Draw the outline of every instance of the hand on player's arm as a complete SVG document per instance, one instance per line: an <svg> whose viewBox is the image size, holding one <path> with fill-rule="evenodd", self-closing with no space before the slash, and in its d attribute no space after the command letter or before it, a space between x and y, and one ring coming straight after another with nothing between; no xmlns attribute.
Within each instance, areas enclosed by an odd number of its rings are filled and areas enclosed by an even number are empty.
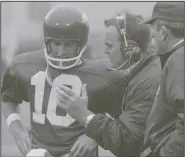
<svg viewBox="0 0 185 157"><path fill-rule="evenodd" d="M21 118L18 112L17 114L17 104L9 100L10 101L3 102L2 100L2 107L5 118L6 118L8 127L12 135L15 140L15 142L20 151L24 157L31 157L35 156L40 157L53 157L47 150L41 149L32 149L31 144L31 138L29 134L27 128L26 130L22 124L21 119Z"/></svg>
<svg viewBox="0 0 185 157"><path fill-rule="evenodd" d="M83 135L79 137L79 138L73 146L69 155L69 157L86 157L95 156L96 153L97 143L86 135Z"/></svg>
<svg viewBox="0 0 185 157"><path fill-rule="evenodd" d="M43 149L32 149L31 144L31 138L29 134L27 128L26 130L22 124L20 115L16 112L16 107L17 107L15 103L11 102L2 102L2 106L4 115L7 120L7 124L10 131L12 135L15 140L15 142L20 151L24 157L35 157L33 156L42 157L53 157L47 150Z"/></svg>
<svg viewBox="0 0 185 157"><path fill-rule="evenodd" d="M88 109L88 100L86 88L86 85L83 85L82 90L82 94L83 95L79 96L69 88L63 85L62 85L57 89L56 94L57 92L57 105L64 109L68 114L79 122L83 125L85 125L86 119L88 115L92 114L93 113L89 110Z"/></svg>
<svg viewBox="0 0 185 157"><path fill-rule="evenodd" d="M21 118L17 112L17 104L12 101L8 100L7 101L3 101L1 102L2 106L2 108L5 118L6 118L8 127L12 135L15 140L15 142L17 146L23 155L26 156L26 155L31 149L31 140L28 132L23 126L21 120Z"/></svg>
<svg viewBox="0 0 185 157"><path fill-rule="evenodd" d="M24 128L23 127L20 121L17 120L13 122L12 123L9 128L10 131L15 140L17 146L23 155L26 156L26 155L31 149L31 141L28 131Z"/></svg>

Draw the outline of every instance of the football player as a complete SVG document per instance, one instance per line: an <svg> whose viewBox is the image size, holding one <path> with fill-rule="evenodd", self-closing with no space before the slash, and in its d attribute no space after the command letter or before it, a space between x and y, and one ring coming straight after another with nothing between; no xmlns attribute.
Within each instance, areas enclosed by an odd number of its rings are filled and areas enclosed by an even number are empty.
<svg viewBox="0 0 185 157"><path fill-rule="evenodd" d="M81 57L85 51L85 50L89 32L89 24L86 14L77 8L76 7L67 5L68 6L58 6L52 9L46 16L44 21L43 28L45 43L45 49L34 52L21 54L15 57L8 69L4 77L2 92L2 104L4 115L7 120L7 124L14 138L17 145L24 156L44 156L48 153L55 157L63 156L70 153L71 156L96 156L96 152L97 144L85 135L85 127L79 123L63 110L57 106L56 99L56 90L58 86L63 84L70 88L80 96L82 84L87 84L87 87L89 99L89 109L96 113L100 113L106 109L109 111L113 109L108 104L121 104L123 97L123 91L125 88L124 74L116 71L109 72L105 69L107 66L107 62L102 61L87 61ZM28 134L21 122L21 118L19 114L16 110L17 105L23 102L23 101L30 102L31 122L31 127L30 134Z"/></svg>

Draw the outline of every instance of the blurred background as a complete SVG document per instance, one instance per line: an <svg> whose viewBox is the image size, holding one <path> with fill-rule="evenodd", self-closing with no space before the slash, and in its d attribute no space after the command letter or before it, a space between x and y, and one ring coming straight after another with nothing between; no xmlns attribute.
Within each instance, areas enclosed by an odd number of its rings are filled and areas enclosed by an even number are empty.
<svg viewBox="0 0 185 157"><path fill-rule="evenodd" d="M157 2L2 2L1 5L1 55L2 58L1 63L2 76L10 63L13 57L18 54L30 51L34 51L43 48L42 23L44 18L48 11L55 5L70 4L74 5L78 7L86 13L89 19L90 27L90 32L88 44L88 50L84 57L91 59L99 59L105 57L104 53L104 22L105 18L110 17L114 14L119 10L125 9L137 14L141 15L145 18L151 16L154 5ZM20 156L20 152L16 147L14 141L7 128L4 117L1 116L2 123L1 124L1 148L2 156ZM23 102L20 106L21 115L24 123L27 128L31 127L30 126L29 115L29 105Z"/></svg>

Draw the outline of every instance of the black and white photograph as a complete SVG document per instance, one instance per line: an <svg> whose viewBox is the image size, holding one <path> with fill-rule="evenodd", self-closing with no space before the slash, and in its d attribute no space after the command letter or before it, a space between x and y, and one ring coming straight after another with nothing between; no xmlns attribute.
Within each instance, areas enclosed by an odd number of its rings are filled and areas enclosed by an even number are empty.
<svg viewBox="0 0 185 157"><path fill-rule="evenodd" d="M1 1L1 92L1 157L7 157L184 157L184 1L66 1Z"/></svg>

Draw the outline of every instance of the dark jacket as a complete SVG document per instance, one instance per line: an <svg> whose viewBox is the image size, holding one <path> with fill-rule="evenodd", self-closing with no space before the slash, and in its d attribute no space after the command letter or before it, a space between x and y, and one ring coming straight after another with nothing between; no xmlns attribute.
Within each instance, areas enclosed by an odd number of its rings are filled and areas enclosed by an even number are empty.
<svg viewBox="0 0 185 157"><path fill-rule="evenodd" d="M184 156L184 46L180 46L182 47L178 49L169 56L164 65L161 78L160 89L156 97L156 101L153 106L151 113L148 120L145 134L145 138L144 142L145 148L149 147L153 152L153 156L165 157L168 156L179 157ZM161 60L164 61L164 59Z"/></svg>
<svg viewBox="0 0 185 157"><path fill-rule="evenodd" d="M160 82L161 68L160 62L159 58L153 58L130 80L128 85L126 97L124 105L120 104L118 111L122 111L118 118L112 119L102 114L96 114L87 127L87 135L96 141L100 145L105 149L110 151L117 156L126 157L133 156L137 156L142 146L144 136L144 132L146 124L154 99L156 93ZM117 104L111 104L115 106Z"/></svg>

